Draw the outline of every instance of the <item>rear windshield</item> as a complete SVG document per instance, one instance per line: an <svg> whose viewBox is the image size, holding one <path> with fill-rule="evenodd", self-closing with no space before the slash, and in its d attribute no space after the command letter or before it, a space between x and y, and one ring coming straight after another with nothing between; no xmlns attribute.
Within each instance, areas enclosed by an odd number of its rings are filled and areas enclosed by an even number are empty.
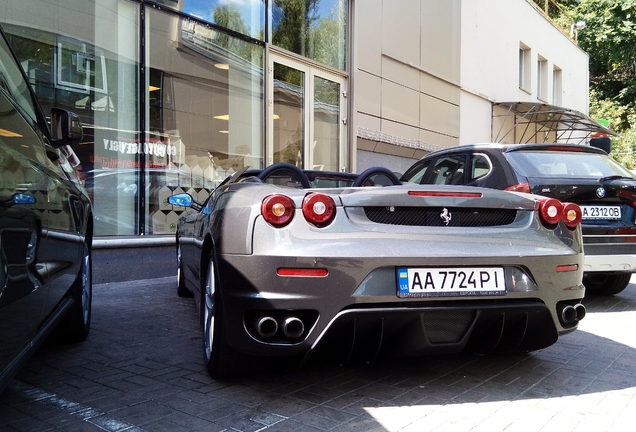
<svg viewBox="0 0 636 432"><path fill-rule="evenodd" d="M622 177L635 178L631 172L607 155L601 154L578 152L534 151L517 151L504 154L515 170L520 174L526 177L561 177L568 176L598 178L617 175Z"/></svg>

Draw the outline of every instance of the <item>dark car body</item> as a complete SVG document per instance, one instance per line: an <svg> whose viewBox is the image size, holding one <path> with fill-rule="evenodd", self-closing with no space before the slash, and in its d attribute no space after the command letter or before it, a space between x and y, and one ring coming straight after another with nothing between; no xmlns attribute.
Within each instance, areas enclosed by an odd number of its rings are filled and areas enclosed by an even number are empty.
<svg viewBox="0 0 636 432"><path fill-rule="evenodd" d="M0 391L4 388L20 367L55 328L59 341L79 341L87 336L90 326L91 294L91 258L92 214L90 201L65 155L73 153L67 146L76 143L81 136L77 116L62 110L54 110L51 114L51 121L56 133L51 133L31 89L4 36L0 30L0 269Z"/></svg>
<svg viewBox="0 0 636 432"><path fill-rule="evenodd" d="M628 284L632 273L636 272L636 180L631 172L607 155L605 151L591 146L559 144L524 144L512 145L490 144L476 144L455 147L435 152L425 156L405 172L400 180L422 184L454 184L529 192L578 204L584 213L581 225L585 252L584 283L590 294L615 294L623 290Z"/></svg>
<svg viewBox="0 0 636 432"><path fill-rule="evenodd" d="M238 173L215 189L204 203L196 203L187 193L169 197L171 204L193 207L181 216L177 230L178 294L194 297L202 324L206 365L212 376L225 376L250 372L268 359L293 359L300 364L318 358L344 363L353 359L368 362L383 356L413 356L469 350L482 353L536 350L554 344L560 335L574 330L583 316L582 245L578 222L568 228L559 216L547 224L542 223L543 201L536 195L463 187L404 185L388 169L370 169L359 175L333 172L304 172L290 164L275 164L265 169Z"/></svg>

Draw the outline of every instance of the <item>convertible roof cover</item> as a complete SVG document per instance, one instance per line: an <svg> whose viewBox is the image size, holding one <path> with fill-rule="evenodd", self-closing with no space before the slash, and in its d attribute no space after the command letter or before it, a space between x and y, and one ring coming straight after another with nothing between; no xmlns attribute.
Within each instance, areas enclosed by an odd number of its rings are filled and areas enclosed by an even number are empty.
<svg viewBox="0 0 636 432"><path fill-rule="evenodd" d="M619 136L616 132L602 125L597 121L579 111L548 104L528 102L493 102L493 129L492 134L494 142L536 143L549 142L560 142L576 144L585 144L591 136Z"/></svg>

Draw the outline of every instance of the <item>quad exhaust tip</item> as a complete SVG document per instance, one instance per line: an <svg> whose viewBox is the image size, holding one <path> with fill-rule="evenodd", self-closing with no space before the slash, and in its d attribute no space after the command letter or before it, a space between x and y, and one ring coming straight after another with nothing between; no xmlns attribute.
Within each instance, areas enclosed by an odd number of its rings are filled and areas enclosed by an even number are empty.
<svg viewBox="0 0 636 432"><path fill-rule="evenodd" d="M287 338L294 339L298 338L303 335L304 329L304 325L302 321L298 318L294 317L290 317L285 319L283 326L283 332Z"/></svg>
<svg viewBox="0 0 636 432"><path fill-rule="evenodd" d="M566 324L572 324L577 322L581 320L585 317L586 313L586 309L584 305L580 303L573 306L568 305L563 308L561 312L561 320Z"/></svg>
<svg viewBox="0 0 636 432"><path fill-rule="evenodd" d="M278 333L280 327L284 335L287 339L295 339L300 338L303 334L305 329L303 321L296 317L287 317L280 326L276 319L270 316L264 316L256 320L256 328L258 335L264 338L270 338L274 336Z"/></svg>
<svg viewBox="0 0 636 432"><path fill-rule="evenodd" d="M273 318L268 316L260 318L257 322L257 326L256 324L258 334L262 337L267 338L274 336L278 330L278 322Z"/></svg>

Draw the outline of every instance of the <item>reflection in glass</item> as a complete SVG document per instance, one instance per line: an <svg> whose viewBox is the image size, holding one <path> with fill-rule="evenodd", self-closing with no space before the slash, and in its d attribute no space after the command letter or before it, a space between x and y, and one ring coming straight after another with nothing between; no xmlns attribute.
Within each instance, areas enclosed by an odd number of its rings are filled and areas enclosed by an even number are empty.
<svg viewBox="0 0 636 432"><path fill-rule="evenodd" d="M338 171L339 149L339 123L340 111L339 106L340 84L315 76L314 79L314 111L313 115L314 125L313 160L313 169Z"/></svg>
<svg viewBox="0 0 636 432"><path fill-rule="evenodd" d="M154 0L157 2L166 6L180 11L197 18L260 40L264 40L264 0L247 1L241 0L182 0L178 1L172 0Z"/></svg>
<svg viewBox="0 0 636 432"><path fill-rule="evenodd" d="M341 70L345 70L347 6L347 0L272 0L270 4L269 16L271 33L270 38L272 44L311 59Z"/></svg>
<svg viewBox="0 0 636 432"><path fill-rule="evenodd" d="M194 21L148 8L146 21L149 26L147 82L148 124L145 141L152 150L146 154L146 232L154 234L175 233L178 217L183 209L169 204L167 198L174 194L185 192L191 194L195 200L204 201L212 189L228 176L247 165L256 168L262 167L263 142L263 68L263 48Z"/></svg>
<svg viewBox="0 0 636 432"><path fill-rule="evenodd" d="M138 191L140 184L136 173L140 165L140 159L145 149L139 138L139 62L139 4L122 0L111 0L99 2L85 2L81 22L77 22L77 9L73 2L61 2L50 10L48 19L35 22L34 18L42 15L40 2L25 2L21 0L9 0L10 20L0 14L0 20L46 115L53 106L70 110L78 114L83 124L84 138L81 145L72 147L79 163L75 166L91 197L95 216L95 235L139 235Z"/></svg>
<svg viewBox="0 0 636 432"><path fill-rule="evenodd" d="M304 164L304 102L305 98L304 77L304 72L274 62L274 92L273 105L274 113L274 125L273 129L274 137L274 155L273 162L287 162L302 168Z"/></svg>

